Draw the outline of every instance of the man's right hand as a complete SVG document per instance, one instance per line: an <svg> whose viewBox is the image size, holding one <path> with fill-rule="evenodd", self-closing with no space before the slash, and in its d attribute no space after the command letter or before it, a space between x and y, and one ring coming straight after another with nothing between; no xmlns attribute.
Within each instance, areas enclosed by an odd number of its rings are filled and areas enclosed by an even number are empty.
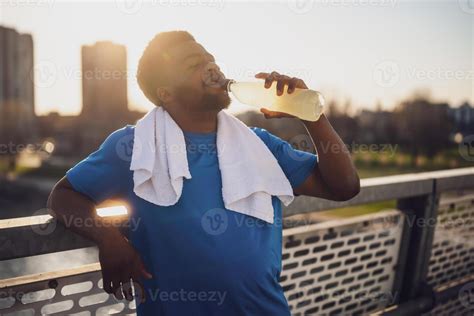
<svg viewBox="0 0 474 316"><path fill-rule="evenodd" d="M142 284L139 283L140 279L149 279L153 277L146 269L138 253L132 246L128 240L122 235L118 229L104 218L98 216L96 212L96 205L90 198L76 191L65 176L54 187L48 199L47 205L50 215L54 217L63 224L67 228L84 237L91 240L97 244L99 249L99 258L102 270L103 281L104 289L107 293L114 294L116 298L122 300L125 294L126 300L133 300L132 283L136 291L141 290L141 297L143 302L146 296ZM99 225L86 225L80 224L91 220L91 219Z"/></svg>
<svg viewBox="0 0 474 316"><path fill-rule="evenodd" d="M110 294L114 294L117 299L121 300L125 297L128 301L133 301L132 282L136 292L140 291L141 300L144 302L146 297L143 286L140 281L141 278L149 279L153 277L146 269L138 253L124 236L118 232L112 236L105 237L99 244L99 258L102 271L103 283L103 287L106 292Z"/></svg>

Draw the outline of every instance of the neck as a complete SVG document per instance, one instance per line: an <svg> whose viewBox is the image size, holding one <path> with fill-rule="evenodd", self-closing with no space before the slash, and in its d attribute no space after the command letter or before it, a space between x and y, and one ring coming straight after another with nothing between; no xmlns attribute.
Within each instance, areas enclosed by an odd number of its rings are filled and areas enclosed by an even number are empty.
<svg viewBox="0 0 474 316"><path fill-rule="evenodd" d="M206 133L215 132L217 131L217 117L218 111L213 110L211 111L191 111L188 109L185 111L176 111L175 109L180 107L170 107L165 109L182 130L186 132Z"/></svg>

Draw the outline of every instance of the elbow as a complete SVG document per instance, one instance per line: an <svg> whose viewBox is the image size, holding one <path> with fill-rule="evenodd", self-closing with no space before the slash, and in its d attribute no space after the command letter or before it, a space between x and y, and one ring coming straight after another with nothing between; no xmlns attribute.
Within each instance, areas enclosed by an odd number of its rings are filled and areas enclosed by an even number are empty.
<svg viewBox="0 0 474 316"><path fill-rule="evenodd" d="M334 193L335 199L333 200L338 201L347 201L357 196L360 192L360 180L357 174L356 177L342 186L337 190L335 190L335 195Z"/></svg>
<svg viewBox="0 0 474 316"><path fill-rule="evenodd" d="M56 192L55 193L56 189L57 188L53 188L48 197L46 205L47 210L49 215L50 215L53 217L55 217L56 214L55 213L53 210L53 206Z"/></svg>
<svg viewBox="0 0 474 316"><path fill-rule="evenodd" d="M46 205L48 213L53 217L56 217L57 214L54 212L54 208L57 206L58 200L60 197L63 187L63 183L64 182L60 181L59 182L55 184L48 197Z"/></svg>

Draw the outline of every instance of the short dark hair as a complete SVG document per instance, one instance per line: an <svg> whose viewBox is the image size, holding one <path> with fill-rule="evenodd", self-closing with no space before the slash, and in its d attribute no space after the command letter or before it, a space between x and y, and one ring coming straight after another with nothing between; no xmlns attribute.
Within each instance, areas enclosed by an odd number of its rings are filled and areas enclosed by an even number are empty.
<svg viewBox="0 0 474 316"><path fill-rule="evenodd" d="M148 43L139 61L136 77L140 88L148 99L157 106L162 105L156 93L156 89L163 81L163 73L162 71L164 58L163 53L172 47L183 42L195 40L193 36L186 31L170 31L159 33Z"/></svg>

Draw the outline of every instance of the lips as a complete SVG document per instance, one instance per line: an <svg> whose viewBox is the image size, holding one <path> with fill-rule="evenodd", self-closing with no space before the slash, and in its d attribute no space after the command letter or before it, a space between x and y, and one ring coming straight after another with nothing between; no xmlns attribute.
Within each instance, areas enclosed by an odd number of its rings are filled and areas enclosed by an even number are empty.
<svg viewBox="0 0 474 316"><path fill-rule="evenodd" d="M208 63L205 68L202 74L202 79L205 85L210 87L217 88L225 87L227 82L228 82L228 79L226 79L224 74L220 71L219 67L214 63Z"/></svg>

